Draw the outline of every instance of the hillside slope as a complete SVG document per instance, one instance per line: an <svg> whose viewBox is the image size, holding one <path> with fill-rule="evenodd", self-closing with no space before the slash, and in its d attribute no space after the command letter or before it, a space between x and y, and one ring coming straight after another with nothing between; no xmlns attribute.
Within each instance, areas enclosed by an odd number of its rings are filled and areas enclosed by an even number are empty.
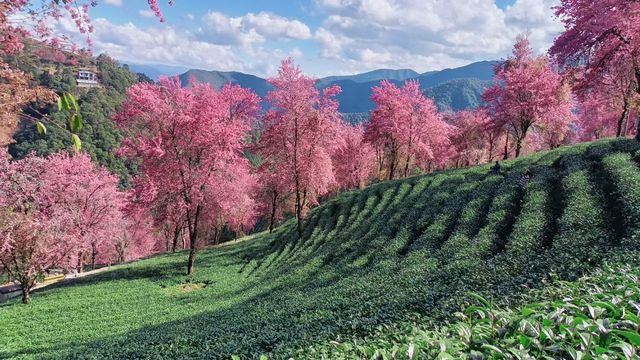
<svg viewBox="0 0 640 360"><path fill-rule="evenodd" d="M57 285L35 294L31 305L0 304L0 358L86 358L89 354L97 358L229 358L231 354L252 357L267 353L276 358L317 342L374 332L379 326L406 321L418 314L427 325L451 319L472 290L496 302L515 304L532 288L540 288L551 272L563 279L574 279L598 267L604 260L617 253L637 251L640 211L640 146L635 141L606 141L563 148L504 163L505 175L488 174L488 165L375 184L363 190L342 193L311 212L302 238L297 239L293 223L287 223L272 234L259 234L244 242L201 252L195 277L187 279L183 276L186 253L170 254L124 266L68 284ZM528 168L534 176L525 188L518 186L517 179Z"/></svg>

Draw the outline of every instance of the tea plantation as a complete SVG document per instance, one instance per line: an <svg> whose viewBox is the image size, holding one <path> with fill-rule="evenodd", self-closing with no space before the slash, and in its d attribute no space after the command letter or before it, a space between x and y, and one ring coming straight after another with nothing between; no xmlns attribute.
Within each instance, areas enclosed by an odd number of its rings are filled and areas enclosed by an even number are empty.
<svg viewBox="0 0 640 360"><path fill-rule="evenodd" d="M640 301L639 280L640 250L640 144L630 140L609 140L558 149L503 163L504 174L489 174L489 165L450 171L377 184L361 190L341 194L311 212L302 237L297 238L294 223L287 223L272 234L259 234L239 243L200 252L195 277L185 278L186 253L167 254L113 269L78 281L51 286L35 293L31 305L23 306L16 301L0 304L0 358L40 359L235 358L332 358L551 359L638 358ZM529 168L534 176L523 188L518 183L519 176Z"/></svg>

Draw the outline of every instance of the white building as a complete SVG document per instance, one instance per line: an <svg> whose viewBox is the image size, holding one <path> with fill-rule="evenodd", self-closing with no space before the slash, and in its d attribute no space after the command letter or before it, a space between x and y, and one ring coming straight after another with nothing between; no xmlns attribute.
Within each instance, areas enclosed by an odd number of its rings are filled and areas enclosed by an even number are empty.
<svg viewBox="0 0 640 360"><path fill-rule="evenodd" d="M100 86L97 75L93 72L88 70L82 70L82 69L78 71L77 77L76 79L79 87L96 87Z"/></svg>

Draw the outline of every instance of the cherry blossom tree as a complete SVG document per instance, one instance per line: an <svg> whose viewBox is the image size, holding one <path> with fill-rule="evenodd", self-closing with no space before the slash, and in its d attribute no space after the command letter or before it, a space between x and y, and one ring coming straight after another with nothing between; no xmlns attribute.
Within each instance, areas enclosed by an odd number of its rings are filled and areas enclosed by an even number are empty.
<svg viewBox="0 0 640 360"><path fill-rule="evenodd" d="M640 2L633 0L604 0L595 2L588 0L562 0L560 4L556 9L556 15L562 19L566 30L557 39L549 51L555 62L567 68L579 68L584 74L581 80L583 86L588 87L596 85L611 77L621 79L629 85L630 93L625 92L619 96L625 104L625 109L636 101L640 93ZM623 99L631 94L636 99L629 101ZM625 117L624 111L620 118ZM621 124L617 129L623 129Z"/></svg>
<svg viewBox="0 0 640 360"><path fill-rule="evenodd" d="M68 220L66 232L78 240L79 245L76 249L78 262L77 267L78 271L82 271L85 262L90 264L93 269L97 263L110 263L114 257L115 246L114 240L119 234L114 231L123 220L123 215L122 211L125 204L125 194L118 190L118 178L107 170L92 163L88 155L81 153L73 155L66 153L58 153L48 157L46 170L42 175L42 180L45 185L41 195L45 200L53 205L46 212L49 217L63 217Z"/></svg>
<svg viewBox="0 0 640 360"><path fill-rule="evenodd" d="M114 247L114 256L113 260L117 263L121 263L126 261L143 258L155 253L169 249L163 249L155 228L153 219L148 209L139 207L132 203L127 203L125 211L126 215L119 224L113 224L118 228L119 234L112 240Z"/></svg>
<svg viewBox="0 0 640 360"><path fill-rule="evenodd" d="M82 154L70 155L63 153L53 155L46 159L30 156L18 161L9 161L6 155L0 157L0 246L0 271L6 272L19 281L23 291L23 302L28 304L31 289L46 270L55 267L71 269L82 265L82 260L89 254L97 261L110 262L114 247L112 241L117 235L118 224L122 221L121 207L123 195L117 191L117 178L92 164L87 156Z"/></svg>
<svg viewBox="0 0 640 360"><path fill-rule="evenodd" d="M442 119L433 100L424 96L417 81L411 80L406 81L403 87L399 88L389 81L383 80L380 85L373 88L372 98L376 105L372 112L371 119L366 131L366 139L376 148L379 172L386 163L387 179L392 179L396 176L408 176L411 169L418 167L428 168L433 164L444 164L447 159L446 155L450 144L449 139L450 128Z"/></svg>
<svg viewBox="0 0 640 360"><path fill-rule="evenodd" d="M340 128L341 137L344 143L335 152L332 156L334 167L335 177L338 189L344 189L363 188L374 175L375 171L375 152L373 148L364 138L365 129L363 124L352 125L350 124L342 124Z"/></svg>
<svg viewBox="0 0 640 360"><path fill-rule="evenodd" d="M273 162L268 162L261 165L258 169L258 190L257 199L259 203L260 212L267 215L268 226L269 232L272 233L277 223L283 219L285 211L294 207L290 200L293 192L287 183L286 174L277 171L280 164Z"/></svg>
<svg viewBox="0 0 640 360"><path fill-rule="evenodd" d="M495 84L484 92L483 99L489 112L498 126L506 128L507 134L514 137L516 158L520 155L530 129L536 126L543 128L551 128L560 133L566 133L569 129L565 125L571 122L573 118L571 93L568 85L564 83L561 76L550 68L548 59L544 56L535 56L530 47L528 39L521 35L516 42L512 56L495 68Z"/></svg>
<svg viewBox="0 0 640 360"><path fill-rule="evenodd" d="M328 192L334 180L331 155L340 142L337 136L340 119L337 102L334 98L340 91L339 87L333 86L320 91L316 88L314 79L304 76L299 68L294 64L292 59L283 60L277 77L269 79L269 83L275 88L266 96L271 108L264 117L264 132L261 137L258 151L263 159L263 168L275 174L281 174L270 179L281 182L275 189L291 189L295 198L295 207L294 211L297 221L298 234L302 234L304 219L309 206L317 203L318 197Z"/></svg>
<svg viewBox="0 0 640 360"><path fill-rule="evenodd" d="M489 156L489 162L492 159L495 146L495 132L488 128L490 119L482 108L475 110L462 110L449 115L450 122L454 127L452 132L451 141L456 153L455 160L457 166L463 165L466 166L479 164L485 156Z"/></svg>
<svg viewBox="0 0 640 360"><path fill-rule="evenodd" d="M237 173L249 172L248 162L243 155L244 142L259 111L259 98L252 92L235 85L227 85L217 92L208 85L192 82L190 87L183 88L177 78L159 80L159 84L136 84L128 92L128 98L123 105L121 112L113 119L129 135L122 143L121 155L140 160L140 175L135 181L136 201L153 209L153 214L163 221L167 212L179 212L176 218L184 219L189 241L190 251L186 274L193 273L203 222L215 212L216 207L233 205L229 204L222 205L227 194L220 190L221 183L228 187L240 178Z"/></svg>
<svg viewBox="0 0 640 360"><path fill-rule="evenodd" d="M63 230L62 218L47 218L39 211L45 207L40 197L42 184L39 180L46 167L46 160L31 156L17 162L9 162L7 154L3 153L0 157L0 271L9 274L10 278L17 280L22 287L23 297L23 303L28 304L30 300L30 291L45 270L54 266L72 266L68 260L76 246L75 242L68 238Z"/></svg>

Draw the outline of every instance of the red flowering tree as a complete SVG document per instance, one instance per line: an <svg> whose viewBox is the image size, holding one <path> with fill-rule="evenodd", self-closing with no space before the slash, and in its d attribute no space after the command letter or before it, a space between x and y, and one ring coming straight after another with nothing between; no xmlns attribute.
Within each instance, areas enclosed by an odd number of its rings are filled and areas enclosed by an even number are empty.
<svg viewBox="0 0 640 360"><path fill-rule="evenodd" d="M113 254L117 228L122 221L121 204L122 194L117 191L117 179L104 170L94 166L86 155L55 154L46 159L30 156L21 160L9 162L6 156L0 157L0 244L0 271L9 273L10 277L19 281L23 290L23 302L28 304L31 289L39 277L47 270L53 267L72 269L82 264L82 260L88 255L97 261L110 262Z"/></svg>
<svg viewBox="0 0 640 360"><path fill-rule="evenodd" d="M280 164L275 162L269 162L261 165L258 169L258 193L257 198L261 213L266 214L268 223L269 233L273 232L277 222L281 221L284 217L285 211L295 207L291 204L291 195L293 192L287 182L285 174L277 171Z"/></svg>
<svg viewBox="0 0 640 360"><path fill-rule="evenodd" d="M515 157L520 156L525 141L530 130L536 126L542 129L547 128L552 129L559 136L568 132L567 124L573 120L571 93L569 87L563 83L561 76L550 68L548 60L545 56L534 56L527 38L520 36L515 44L512 56L495 68L495 84L484 92L483 99L489 112L493 118L497 126L506 128L507 136L513 136L515 144Z"/></svg>
<svg viewBox="0 0 640 360"><path fill-rule="evenodd" d="M489 161L491 161L495 147L495 132L487 126L491 120L481 108L476 110L467 110L459 111L449 115L450 122L454 127L452 132L451 141L455 149L455 154L454 159L457 166L464 165L466 166L479 164L485 156L489 156Z"/></svg>
<svg viewBox="0 0 640 360"><path fill-rule="evenodd" d="M417 167L429 168L434 164L444 164L447 159L447 152L450 144L449 139L450 128L442 119L433 100L424 96L417 81L411 80L406 81L403 87L399 88L391 82L384 80L377 86L373 88L372 98L376 105L371 115L371 120L366 131L367 140L373 145L376 150L379 172L386 168L387 179L392 179L397 176L408 176L411 170Z"/></svg>
<svg viewBox="0 0 640 360"><path fill-rule="evenodd" d="M264 117L264 130L257 148L263 160L262 169L276 175L266 177L270 181L275 181L274 188L280 191L292 191L295 198L294 211L297 221L298 232L302 235L303 223L309 206L317 203L318 197L328 192L334 181L331 155L340 142L337 137L340 118L337 101L333 98L340 92L340 87L334 86L320 91L316 88L314 79L304 76L299 68L293 63L292 59L283 60L277 77L269 79L269 83L275 88L266 96L271 108Z"/></svg>
<svg viewBox="0 0 640 360"><path fill-rule="evenodd" d="M582 86L588 87L601 83L607 76L621 79L630 86L624 86L625 92L619 96L624 103L624 97L631 95L637 99L640 93L640 2L633 0L562 0L560 4L556 9L556 13L562 20L565 26L565 31L556 40L550 51L551 55L558 64L570 68L574 67L583 70ZM626 89L631 89L631 93L626 93ZM621 124L618 128L623 129Z"/></svg>
<svg viewBox="0 0 640 360"><path fill-rule="evenodd" d="M216 91L208 85L193 83L187 88L182 88L179 79L161 79L158 84L136 84L130 90L121 111L115 118L116 123L129 135L122 143L121 153L125 156L139 160L141 176L136 179L136 200L152 209L158 220L165 221L169 212L176 219L184 219L190 245L187 274L193 273L199 239L203 234L199 233L205 221L220 213L219 206L234 206L223 201L229 195L221 190L223 185L238 188L235 184L239 180L238 173L249 173L248 161L243 155L244 141L260 109L258 97L252 92L234 85L227 85L220 91Z"/></svg>
<svg viewBox="0 0 640 360"><path fill-rule="evenodd" d="M64 217L67 221L67 233L77 239L79 245L76 249L77 253L77 270L82 272L84 263L89 263L93 269L97 263L110 263L115 257L115 239L119 234L114 231L123 220L123 210L125 203L125 195L118 190L118 178L105 169L92 163L88 155L82 153L73 155L65 153L58 153L48 157L46 170L42 175L42 180L44 184L41 195L45 201L54 205L46 210L47 215L53 217Z"/></svg>
<svg viewBox="0 0 640 360"><path fill-rule="evenodd" d="M365 141L364 134L365 130L363 124L352 125L350 124L342 124L340 128L341 138L344 142L335 152L332 156L336 181L338 189L346 189L361 188L367 185L368 181L374 176L375 170L375 152L373 148L369 143Z"/></svg>

